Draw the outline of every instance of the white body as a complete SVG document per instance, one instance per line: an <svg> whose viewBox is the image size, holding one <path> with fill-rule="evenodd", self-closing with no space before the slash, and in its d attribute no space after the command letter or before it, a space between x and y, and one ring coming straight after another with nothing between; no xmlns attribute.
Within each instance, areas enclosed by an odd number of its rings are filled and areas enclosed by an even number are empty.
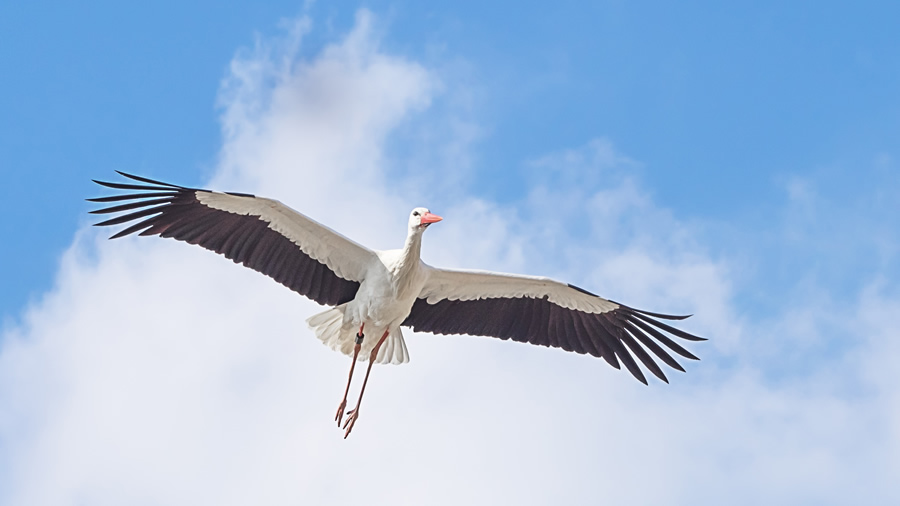
<svg viewBox="0 0 900 506"><path fill-rule="evenodd" d="M422 217L430 211L424 208L415 208L409 217L407 238L402 250L373 251L272 199L242 197L214 192L197 193L197 199L202 205L231 213L256 216L268 223L268 227L294 242L304 254L324 264L340 278L360 282L360 288L355 298L351 301L310 317L307 322L321 341L332 349L352 356L357 332L362 324L365 336L358 359L365 362L385 330L391 332L377 355L376 363L406 363L410 357L399 326L409 314L417 298L424 298L432 304L442 300L475 300L493 298L545 298L563 308L596 314L615 310L620 305L605 299L573 290L564 283L544 277L477 271L437 269L424 264L420 259L422 235L428 224L422 222Z"/></svg>
<svg viewBox="0 0 900 506"><path fill-rule="evenodd" d="M121 172L122 176L142 184L95 181L105 187L136 192L87 200L112 204L92 214L127 213L101 222L96 226L130 224L110 238L132 234L165 236L201 246L266 275L290 289L321 304L335 307L309 318L308 323L322 343L345 354L380 363L404 363L410 360L400 325L429 333L483 335L601 357L618 370L623 364L642 384L647 382L636 361L642 362L659 380L668 381L651 354L676 370L685 371L663 347L685 358L698 359L664 333L690 341L705 340L656 319L681 320L688 316L659 314L620 305L572 285L544 277L489 272L437 269L420 262L422 234L429 225L443 219L423 208L413 209L408 221L408 236L401 250L373 251L272 199L237 193L222 193L183 187ZM361 326L365 335L357 355L354 346ZM384 335L385 339L377 354L372 353ZM335 420L341 420L342 406Z"/></svg>
<svg viewBox="0 0 900 506"><path fill-rule="evenodd" d="M334 350L352 357L357 333L362 325L365 337L357 360L366 361L374 347L386 331L390 333L380 349L375 362L398 364L408 362L409 356L400 326L409 314L428 277L426 267L420 260L422 234L427 225L422 227L417 218L428 210L416 208L410 218L408 237L403 248L398 250L375 251L365 267L359 290L355 298L351 301L311 317L306 321L322 342Z"/></svg>
<svg viewBox="0 0 900 506"><path fill-rule="evenodd" d="M366 269L366 275L354 300L311 317L306 321L321 341L332 349L352 357L357 332L362 325L365 335L358 358L361 362L367 360L372 350L385 331L391 332L379 351L376 362L398 364L408 362L409 354L400 328L425 284L427 274L416 250L414 255L408 247L401 250L377 251L375 261Z"/></svg>

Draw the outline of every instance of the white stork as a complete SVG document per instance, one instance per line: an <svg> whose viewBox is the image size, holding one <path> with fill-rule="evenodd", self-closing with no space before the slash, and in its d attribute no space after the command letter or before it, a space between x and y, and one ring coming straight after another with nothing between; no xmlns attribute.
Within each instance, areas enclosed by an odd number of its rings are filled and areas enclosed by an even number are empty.
<svg viewBox="0 0 900 506"><path fill-rule="evenodd" d="M159 235L202 246L268 276L292 290L330 308L306 320L322 343L353 358L348 381L334 420L341 426L356 360L369 362L356 407L348 412L343 427L346 439L354 426L373 363L405 363L410 359L400 326L422 333L484 335L598 356L619 370L621 362L641 383L648 384L634 357L663 382L668 380L651 354L674 369L685 371L662 346L687 359L698 359L662 331L689 341L705 340L661 322L657 319L679 320L687 318L638 310L598 296L580 288L548 278L481 271L437 269L419 260L423 233L428 226L443 219L424 208L415 208L408 218L408 235L401 250L372 251L274 200L241 193L223 193L178 186L120 172L141 185L94 181L108 188L135 192L87 200L102 203L131 201L92 211L96 214L129 212L95 225L105 226L136 222L112 236L111 240L137 232L143 236ZM364 330L380 338L365 339Z"/></svg>

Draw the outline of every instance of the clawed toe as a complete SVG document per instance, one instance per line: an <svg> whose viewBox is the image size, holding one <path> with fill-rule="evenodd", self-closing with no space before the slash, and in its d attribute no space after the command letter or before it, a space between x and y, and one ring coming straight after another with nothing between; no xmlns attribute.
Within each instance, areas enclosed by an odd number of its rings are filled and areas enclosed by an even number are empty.
<svg viewBox="0 0 900 506"><path fill-rule="evenodd" d="M358 409L352 409L346 413L348 417L344 424L343 428L345 431L344 440L348 437L353 428L356 421L358 417Z"/></svg>

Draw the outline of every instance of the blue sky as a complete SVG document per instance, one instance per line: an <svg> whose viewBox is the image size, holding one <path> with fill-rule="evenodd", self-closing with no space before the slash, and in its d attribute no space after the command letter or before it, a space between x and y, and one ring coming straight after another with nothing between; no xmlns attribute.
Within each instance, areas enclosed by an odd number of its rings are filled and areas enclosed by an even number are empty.
<svg viewBox="0 0 900 506"><path fill-rule="evenodd" d="M367 5L384 18L385 47L416 59L466 68L456 85L470 87L484 132L473 150L477 165L469 190L499 200L514 199L525 191L519 174L523 160L600 135L611 138L622 151L642 161L642 177L660 203L687 218L717 217L754 227L783 200L783 178L798 176L814 179L823 191L842 199L848 183L865 185L897 166L888 161L878 174L876 158L890 158L900 130L900 108L897 97L900 51L892 25L898 8L890 2L816 3L745 2L741 5L598 2L560 2L549 10L538 5L515 9L464 2L425 6L415 2L374 2ZM297 2L244 3L223 10L204 3L156 3L152 6L127 7L111 2L91 2L77 7L53 1L0 6L3 38L0 62L8 71L2 81L0 129L7 196L3 199L4 215L30 218L4 220L2 235L17 238L17 247L5 250L12 260L3 263L2 315L10 319L51 284L58 259L84 214L80 197L93 191L88 180L118 168L167 176L193 173L195 182L211 171L220 142L215 105L217 88L232 54L258 36L276 32L280 20L302 12ZM356 4L320 3L309 9L318 23L305 50L309 53L351 25Z"/></svg>
<svg viewBox="0 0 900 506"><path fill-rule="evenodd" d="M214 3L129 5L101 1L75 7L51 1L0 7L0 166L5 177L2 268L0 371L0 485L18 483L0 501L58 504L79 496L100 505L150 497L166 503L190 503L194 493L234 500L267 486L275 503L299 497L330 497L350 484L315 471L303 455L379 462L369 455L393 453L397 467L428 461L448 479L459 479L466 453L496 445L491 455L477 454L480 476L506 465L493 482L481 476L469 482L484 498L503 497L519 476L538 478L517 455L522 437L535 442L534 457L556 465L545 488L531 489L522 498L545 503L572 475L603 468L612 482L632 483L643 468L635 444L663 470L684 460L721 481L696 487L690 469L671 474L672 496L634 491L633 503L721 503L730 491L743 491L747 503L844 503L852 497L890 498L886 477L900 470L900 394L892 378L900 353L893 317L900 308L900 161L900 40L895 26L900 7L890 2L631 3L610 1L545 5L396 2L257 2L223 8ZM642 308L696 313L690 328L713 339L671 387L638 388L600 363L494 344L411 342L411 366L385 371L362 425L416 442L393 448L355 430L361 446L337 449L317 422L327 421L346 363L308 338L302 320L316 308L270 288L266 279L199 252L158 241L107 243L103 231L89 230L86 197L99 194L91 178L112 178L117 169L175 182L271 195L374 247L393 247L390 222L414 205L427 205L446 218L423 253L429 263L553 275ZM574 416L614 413L622 441L616 444L563 430L567 402L585 404ZM138 308L179 321L123 336ZM471 440L457 449L430 436L428 425L466 428ZM526 421L504 433L484 421L497 405ZM208 291L221 282L259 299L242 305ZM428 485L410 470L409 500L428 498L442 482ZM203 435L197 428L228 417L237 420ZM836 483L847 476L867 485L866 493ZM587 489L573 488L569 501L587 504ZM92 431L98 419L110 422L111 437ZM245 463L222 467L215 462L233 453ZM423 392L443 394L448 406L424 400ZM172 464L174 448L187 448L185 463ZM181 465L191 478L178 480L166 470ZM133 477L141 473L168 486L155 488ZM335 387L319 393L301 386L314 382ZM191 464L211 466L208 474L190 474ZM69 467L94 451L93 465ZM446 360L470 367L462 378ZM292 441L283 448L257 433ZM214 333L196 322L222 321ZM262 414L291 422L274 426ZM670 420L663 429L646 420Z"/></svg>

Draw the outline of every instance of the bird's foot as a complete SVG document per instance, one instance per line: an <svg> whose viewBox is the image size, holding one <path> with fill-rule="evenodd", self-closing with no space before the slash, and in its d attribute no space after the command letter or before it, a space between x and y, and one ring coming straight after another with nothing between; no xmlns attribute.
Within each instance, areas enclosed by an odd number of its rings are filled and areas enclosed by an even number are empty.
<svg viewBox="0 0 900 506"><path fill-rule="evenodd" d="M337 421L337 426L340 427L344 413L347 403L346 399L341 401L339 406L335 418L336 423Z"/></svg>
<svg viewBox="0 0 900 506"><path fill-rule="evenodd" d="M345 429L344 440L348 437L358 417L358 408L349 410L347 413L348 418L344 424L343 428Z"/></svg>

